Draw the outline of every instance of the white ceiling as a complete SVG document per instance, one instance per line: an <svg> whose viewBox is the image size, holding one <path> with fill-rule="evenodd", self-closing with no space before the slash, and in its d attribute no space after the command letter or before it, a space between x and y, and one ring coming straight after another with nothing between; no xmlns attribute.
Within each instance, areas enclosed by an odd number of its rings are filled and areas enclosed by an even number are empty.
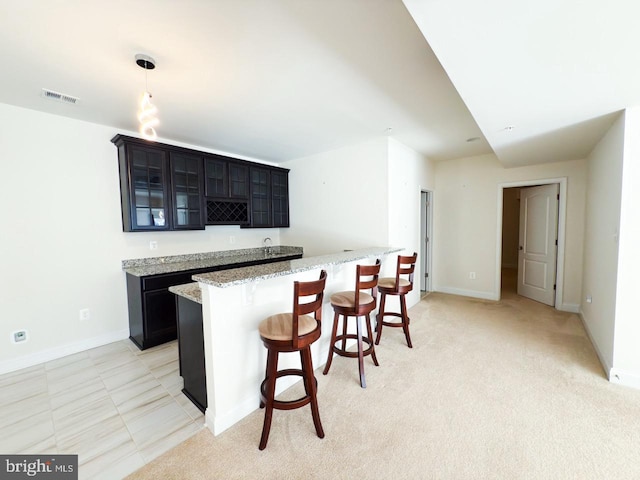
<svg viewBox="0 0 640 480"><path fill-rule="evenodd" d="M586 157L622 109L640 104L640 63L638 53L640 46L640 0L538 0L532 1L500 0L403 0L498 157L505 166L514 166L574 159ZM504 129L509 126L515 127L510 132Z"/></svg>
<svg viewBox="0 0 640 480"><path fill-rule="evenodd" d="M0 13L1 102L135 131L138 100L145 88L145 71L135 64L134 55L140 52L154 57L158 67L148 73L148 88L158 109L160 141L177 141L275 162L306 156L378 136L389 135L435 160L491 152L478 127L400 0L113 0L4 0ZM42 87L82 99L76 107L40 97ZM480 141L467 143L468 137L481 137Z"/></svg>
<svg viewBox="0 0 640 480"><path fill-rule="evenodd" d="M506 167L586 157L621 109L640 103L640 67L635 50L640 44L640 30L633 25L640 17L640 0L538 0L531 2L508 0L389 0L87 0L4 0L0 9L0 102L135 131L137 106L145 85L145 71L135 64L134 55L142 52L155 58L158 67L148 73L148 87L158 108L160 140L182 142L248 157L278 162L313 154L382 135L389 135L436 161L495 152ZM40 97L42 87L81 98L75 107ZM469 137L481 137L477 142L465 142Z"/></svg>

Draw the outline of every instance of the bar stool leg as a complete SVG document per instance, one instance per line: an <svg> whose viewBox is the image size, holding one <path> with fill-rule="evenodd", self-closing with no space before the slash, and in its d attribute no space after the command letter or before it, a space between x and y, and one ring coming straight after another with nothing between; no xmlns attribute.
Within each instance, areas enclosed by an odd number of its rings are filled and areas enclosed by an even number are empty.
<svg viewBox="0 0 640 480"><path fill-rule="evenodd" d="M356 316L355 318L356 322L357 340L357 346L359 369L360 383L362 388L366 388L366 383L364 371L364 364L363 347L362 332L360 320L360 317Z"/></svg>
<svg viewBox="0 0 640 480"><path fill-rule="evenodd" d="M408 347L412 349L412 344L409 332L409 319L407 311L405 295L400 295L400 301L402 320L402 327L404 332Z"/></svg>
<svg viewBox="0 0 640 480"><path fill-rule="evenodd" d="M376 318L376 330L377 334L375 344L378 345L380 341L382 330L382 324L384 316L384 312L386 296L385 293L381 293L380 305L377 317Z"/></svg>
<svg viewBox="0 0 640 480"><path fill-rule="evenodd" d="M319 411L317 399L317 388L312 363L310 347L306 347L301 351L302 359L302 367L305 383L308 388L314 425L319 438L324 438L324 433L319 414Z"/></svg>
<svg viewBox="0 0 640 480"><path fill-rule="evenodd" d="M334 321L332 330L331 341L330 343L328 357L323 371L323 375L326 375L329 371L332 362L334 350L334 346L336 341L336 338L339 316L337 312L334 315Z"/></svg>
<svg viewBox="0 0 640 480"><path fill-rule="evenodd" d="M378 360L377 359L373 342L373 336L371 324L370 314L366 314L366 325L368 337L372 343L371 344L371 355L375 366L379 366Z"/></svg>
<svg viewBox="0 0 640 480"><path fill-rule="evenodd" d="M259 450L264 450L267 444L272 420L277 372L278 352L269 348L268 352L267 365L266 390L265 395L266 397L265 414Z"/></svg>
<svg viewBox="0 0 640 480"><path fill-rule="evenodd" d="M343 334L341 350L344 351L346 350L346 339L348 323L348 317L345 315L343 315L342 322L342 336Z"/></svg>

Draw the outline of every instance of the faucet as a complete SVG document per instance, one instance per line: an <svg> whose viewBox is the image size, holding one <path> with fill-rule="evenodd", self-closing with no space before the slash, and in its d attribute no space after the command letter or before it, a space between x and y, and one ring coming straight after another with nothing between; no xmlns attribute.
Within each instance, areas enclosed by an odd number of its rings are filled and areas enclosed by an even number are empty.
<svg viewBox="0 0 640 480"><path fill-rule="evenodd" d="M264 251L266 255L270 255L272 252L272 239L269 237L267 237L263 239L263 243Z"/></svg>

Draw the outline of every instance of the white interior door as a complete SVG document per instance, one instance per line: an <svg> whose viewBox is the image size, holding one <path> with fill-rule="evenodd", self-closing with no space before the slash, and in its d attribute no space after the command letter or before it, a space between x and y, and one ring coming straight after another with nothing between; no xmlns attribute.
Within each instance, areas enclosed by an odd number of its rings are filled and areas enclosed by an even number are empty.
<svg viewBox="0 0 640 480"><path fill-rule="evenodd" d="M551 184L521 189L518 270L518 280L517 293L521 295L551 306L555 306L555 290L557 246L558 200L559 184Z"/></svg>
<svg viewBox="0 0 640 480"><path fill-rule="evenodd" d="M432 214L431 197L432 193L427 191L421 191L421 247L418 259L421 264L420 289L423 292L431 292L431 277L430 273L431 267L431 248L432 226Z"/></svg>

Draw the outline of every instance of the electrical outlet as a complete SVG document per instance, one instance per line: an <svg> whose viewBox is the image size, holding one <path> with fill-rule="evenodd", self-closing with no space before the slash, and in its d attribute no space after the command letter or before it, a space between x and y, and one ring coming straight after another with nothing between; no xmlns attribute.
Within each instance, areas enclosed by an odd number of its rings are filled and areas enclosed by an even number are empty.
<svg viewBox="0 0 640 480"><path fill-rule="evenodd" d="M229 242L230 244L234 244L236 240L235 237L236 236L229 236Z"/></svg>
<svg viewBox="0 0 640 480"><path fill-rule="evenodd" d="M13 343L17 343L26 342L28 339L28 334L27 330L21 330L17 331L11 333L11 339Z"/></svg>
<svg viewBox="0 0 640 480"><path fill-rule="evenodd" d="M469 279L474 280L476 279L476 272L470 272L469 275Z"/></svg>
<svg viewBox="0 0 640 480"><path fill-rule="evenodd" d="M81 309L79 312L79 317L81 321L89 320L90 318L90 309L86 308L87 309Z"/></svg>
<svg viewBox="0 0 640 480"><path fill-rule="evenodd" d="M585 301L586 299L586 303L592 303L592 295L587 295Z"/></svg>
<svg viewBox="0 0 640 480"><path fill-rule="evenodd" d="M149 246L150 250L157 250L158 246L158 245L157 241L150 241Z"/></svg>

